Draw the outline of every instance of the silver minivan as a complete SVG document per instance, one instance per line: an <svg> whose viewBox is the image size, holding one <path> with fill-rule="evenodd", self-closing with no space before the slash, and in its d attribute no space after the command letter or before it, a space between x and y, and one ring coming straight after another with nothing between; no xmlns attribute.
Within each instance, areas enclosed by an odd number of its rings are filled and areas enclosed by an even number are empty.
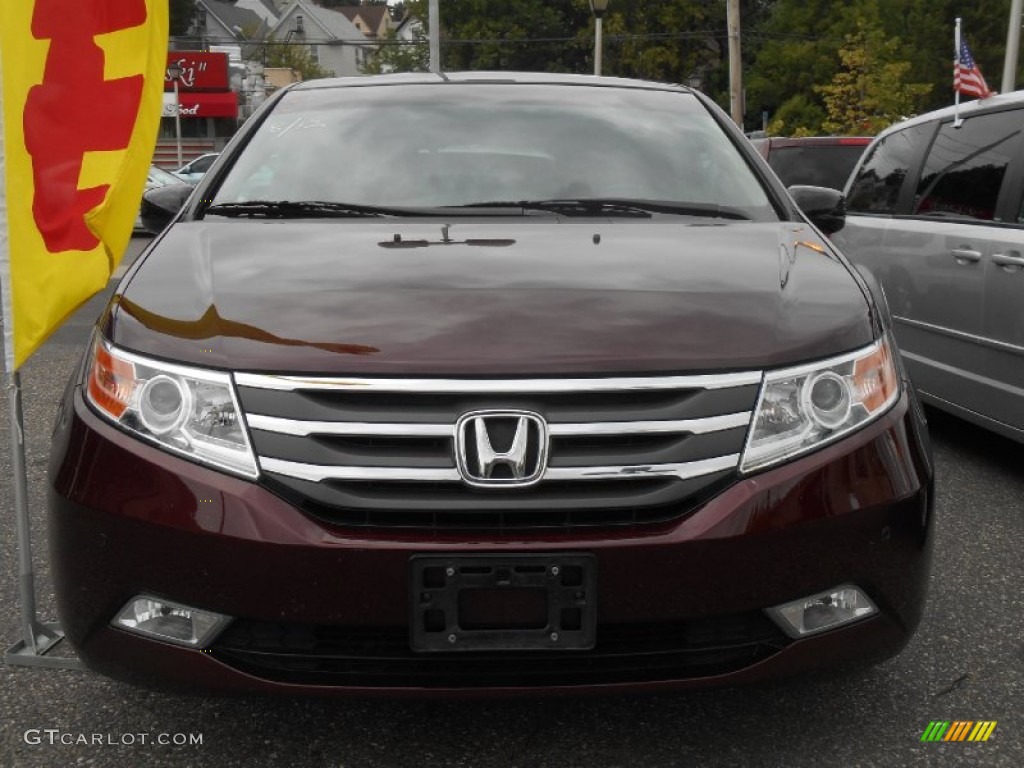
<svg viewBox="0 0 1024 768"><path fill-rule="evenodd" d="M1024 205L1024 91L961 105L957 121L950 107L894 125L879 135L867 150L846 185L848 212L845 228L831 237L850 261L869 270L881 284L890 305L896 337L913 380L924 401L1024 443Z"/></svg>

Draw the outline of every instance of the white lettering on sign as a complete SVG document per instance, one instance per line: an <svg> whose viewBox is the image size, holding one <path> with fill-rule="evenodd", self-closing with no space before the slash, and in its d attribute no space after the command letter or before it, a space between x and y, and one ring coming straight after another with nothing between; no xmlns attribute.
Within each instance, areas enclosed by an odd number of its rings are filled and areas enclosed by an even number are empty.
<svg viewBox="0 0 1024 768"><path fill-rule="evenodd" d="M193 88L196 83L196 76L197 70L195 61L185 58L180 58L173 62L182 72L179 78L181 84L187 88ZM198 62L198 72L205 72L207 68L207 63L204 59L203 61ZM170 76L165 70L165 82L173 82Z"/></svg>
<svg viewBox="0 0 1024 768"><path fill-rule="evenodd" d="M190 106L183 104L178 105L178 116L189 116L194 117L199 116L200 103L196 103ZM162 117L175 117L175 104L172 97L170 101L165 100L162 106Z"/></svg>

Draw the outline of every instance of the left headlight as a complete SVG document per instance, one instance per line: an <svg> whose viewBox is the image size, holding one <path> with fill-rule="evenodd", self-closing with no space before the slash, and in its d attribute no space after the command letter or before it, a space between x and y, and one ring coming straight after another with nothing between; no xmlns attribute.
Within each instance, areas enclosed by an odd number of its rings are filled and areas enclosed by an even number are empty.
<svg viewBox="0 0 1024 768"><path fill-rule="evenodd" d="M797 367L771 372L766 375L741 463L741 470L747 472L763 468L815 449L863 426L889 409L899 396L899 379L890 342L884 337L871 346L847 355Z"/></svg>
<svg viewBox="0 0 1024 768"><path fill-rule="evenodd" d="M102 414L125 430L193 460L251 478L258 476L258 468L229 374L154 361L117 349L97 336L91 348L86 391L89 402Z"/></svg>

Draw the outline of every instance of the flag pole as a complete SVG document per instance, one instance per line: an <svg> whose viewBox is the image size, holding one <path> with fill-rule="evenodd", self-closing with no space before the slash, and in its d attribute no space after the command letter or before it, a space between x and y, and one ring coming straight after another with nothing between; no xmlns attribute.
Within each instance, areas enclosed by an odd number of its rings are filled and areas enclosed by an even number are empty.
<svg viewBox="0 0 1024 768"><path fill-rule="evenodd" d="M956 17L955 24L955 62L954 81L960 70L961 61L960 57L961 45L961 17ZM963 122L959 116L960 92L954 85L955 95L953 128L959 128Z"/></svg>
<svg viewBox="0 0 1024 768"><path fill-rule="evenodd" d="M11 448L18 555L18 576L22 639L9 648L3 660L10 665L81 669L83 664L76 658L49 657L45 656L65 635L58 625L39 622L37 615L33 564L31 550L30 521L27 500L27 481L20 377L18 371L8 371L7 392L10 416Z"/></svg>
<svg viewBox="0 0 1024 768"><path fill-rule="evenodd" d="M36 605L28 504L23 413L20 376L14 365L12 300L7 195L0 193L0 288L4 334L4 369L7 375L7 392L10 422L10 450L13 476L14 500L17 536L19 597L22 639L8 649L4 657L5 664L14 665L81 669L84 665L77 659L45 656L65 635L58 625L38 622ZM0 185L6 184L5 129L3 117L0 113ZM0 103L2 103L2 70L0 70Z"/></svg>

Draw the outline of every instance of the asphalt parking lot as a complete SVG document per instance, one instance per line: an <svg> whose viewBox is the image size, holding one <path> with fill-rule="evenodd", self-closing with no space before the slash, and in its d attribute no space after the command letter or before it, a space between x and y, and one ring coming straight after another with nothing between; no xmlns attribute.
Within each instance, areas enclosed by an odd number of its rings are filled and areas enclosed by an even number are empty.
<svg viewBox="0 0 1024 768"><path fill-rule="evenodd" d="M0 766L481 766L900 766L907 765L1024 766L1024 614L1020 602L1024 577L1024 448L941 414L930 413L937 472L935 568L925 618L915 638L901 656L871 669L825 673L775 684L674 694L440 702L340 699L200 698L142 690L85 672L0 666ZM23 369L30 498L41 617L54 618L46 550L44 505L48 439L56 400L104 299L98 296L69 321ZM0 640L6 648L18 638L15 542L7 418L0 423ZM921 743L922 731L934 720L997 721L991 738L985 743ZM134 240L133 256L145 242Z"/></svg>

